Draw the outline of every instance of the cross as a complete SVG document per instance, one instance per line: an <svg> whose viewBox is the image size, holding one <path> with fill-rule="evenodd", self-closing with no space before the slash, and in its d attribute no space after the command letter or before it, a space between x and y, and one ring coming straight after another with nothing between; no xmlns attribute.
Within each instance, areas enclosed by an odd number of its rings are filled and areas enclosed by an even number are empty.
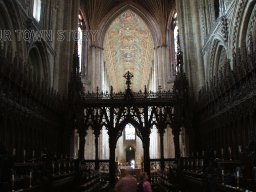
<svg viewBox="0 0 256 192"><path fill-rule="evenodd" d="M127 89L130 89L131 81L131 80L133 77L132 73L131 73L128 71L123 77L126 79Z"/></svg>

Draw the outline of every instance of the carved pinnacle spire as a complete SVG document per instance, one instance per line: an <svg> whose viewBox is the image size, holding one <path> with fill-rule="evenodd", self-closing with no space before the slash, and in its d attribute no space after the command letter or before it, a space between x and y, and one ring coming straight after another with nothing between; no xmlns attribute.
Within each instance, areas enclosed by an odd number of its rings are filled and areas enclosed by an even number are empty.
<svg viewBox="0 0 256 192"><path fill-rule="evenodd" d="M127 88L129 91L131 84L131 79L134 77L133 74L128 71L123 77L127 80L126 81Z"/></svg>

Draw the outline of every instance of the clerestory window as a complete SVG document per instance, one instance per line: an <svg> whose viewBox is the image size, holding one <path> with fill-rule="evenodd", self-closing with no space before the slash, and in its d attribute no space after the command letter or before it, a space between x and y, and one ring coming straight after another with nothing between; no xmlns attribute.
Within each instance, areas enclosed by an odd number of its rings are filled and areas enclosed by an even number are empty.
<svg viewBox="0 0 256 192"><path fill-rule="evenodd" d="M125 128L125 139L128 140L135 140L136 132L134 126L130 124L127 124Z"/></svg>
<svg viewBox="0 0 256 192"><path fill-rule="evenodd" d="M33 17L39 22L40 21L41 13L41 0L34 0L33 11Z"/></svg>

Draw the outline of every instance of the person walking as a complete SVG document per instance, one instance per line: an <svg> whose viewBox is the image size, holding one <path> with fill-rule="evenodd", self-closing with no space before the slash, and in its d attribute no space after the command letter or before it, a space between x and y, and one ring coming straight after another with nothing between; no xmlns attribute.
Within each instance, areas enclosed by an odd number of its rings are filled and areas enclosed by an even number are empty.
<svg viewBox="0 0 256 192"><path fill-rule="evenodd" d="M131 175L126 171L125 176L120 179L119 180L116 184L115 186L115 190L113 191L118 192L136 192L137 190L137 182L136 178Z"/></svg>
<svg viewBox="0 0 256 192"><path fill-rule="evenodd" d="M137 192L152 192L152 188L150 182L148 180L148 176L146 172L145 172L141 174L140 177L140 183L139 181Z"/></svg>

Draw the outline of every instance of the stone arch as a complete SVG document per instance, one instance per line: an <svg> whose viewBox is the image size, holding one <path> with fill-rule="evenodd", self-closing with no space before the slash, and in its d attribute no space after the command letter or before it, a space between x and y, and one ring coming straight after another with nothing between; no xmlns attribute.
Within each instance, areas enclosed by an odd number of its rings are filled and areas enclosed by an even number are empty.
<svg viewBox="0 0 256 192"><path fill-rule="evenodd" d="M238 33L237 43L237 47L249 46L248 45L248 39L250 34L253 30L255 25L256 25L256 1L249 1L245 7L243 13L244 13L241 17L241 24Z"/></svg>
<svg viewBox="0 0 256 192"><path fill-rule="evenodd" d="M248 49L249 46L250 48L250 44L253 44L254 47L252 48L256 49L256 2L251 6L253 6L252 9L248 24L248 25L246 33L246 38L244 39L246 43L245 43Z"/></svg>
<svg viewBox="0 0 256 192"><path fill-rule="evenodd" d="M42 39L42 41L38 41L32 44L29 49L28 54L28 58L27 58L30 65L34 65L35 66L30 66L28 67L32 67L36 70L33 72L37 73L32 76L36 75L36 79L38 83L42 82L42 81L46 83L48 85L50 85L51 81L49 74L50 74L49 65L49 63L46 45L45 44ZM31 63L32 62L34 63Z"/></svg>
<svg viewBox="0 0 256 192"><path fill-rule="evenodd" d="M85 29L88 30L89 28L88 19L87 18L87 14L81 9L79 9L79 15L80 13L83 19L83 24L85 25Z"/></svg>
<svg viewBox="0 0 256 192"><path fill-rule="evenodd" d="M136 152L136 147L134 145L130 144L127 146L125 146L126 158L126 162L131 162L129 161L128 161L127 157L131 156L130 157L130 159L132 155L135 161L136 155L135 156ZM127 154L128 153L130 154Z"/></svg>
<svg viewBox="0 0 256 192"><path fill-rule="evenodd" d="M38 83L40 81L41 77L40 72L41 72L40 68L42 65L42 59L39 51L37 47L36 46L32 48L31 48L28 53L28 66L29 72L32 77L29 78L31 78L33 82L37 82Z"/></svg>
<svg viewBox="0 0 256 192"><path fill-rule="evenodd" d="M107 31L105 35L104 42L103 61L104 59L104 70L102 69L105 73L107 78L106 82L112 85L115 91L122 91L126 88L125 84L119 80L123 78L123 74L127 73L128 70L134 75L132 89L137 92L144 89L144 85L149 85L149 82L151 79L154 68L154 64L153 62L155 58L154 55L155 51L154 48L154 44L151 32L147 25L141 17L130 9L123 12L112 22Z"/></svg>
<svg viewBox="0 0 256 192"><path fill-rule="evenodd" d="M211 48L209 60L209 65L208 69L207 78L208 81L218 74L219 66L219 61L222 53L223 53L224 50L226 54L226 60L228 59L227 52L227 48L225 43L223 39L218 37L217 39L215 36L215 40L214 38Z"/></svg>
<svg viewBox="0 0 256 192"><path fill-rule="evenodd" d="M245 39L243 32L247 31L248 25L248 23L253 12L254 7L256 2L253 0L249 0L251 1L237 1L236 8L234 12L235 13L234 18L235 18L232 26L234 26L231 30L230 37L231 47L234 53L237 48L241 47L243 39Z"/></svg>
<svg viewBox="0 0 256 192"><path fill-rule="evenodd" d="M134 3L130 2L126 2L116 7L110 11L102 21L99 26L99 29L102 29L97 34L97 38L96 38L98 41L94 43L97 43L99 47L103 47L104 41L105 36L106 32L113 21L121 14L125 11L128 10L130 10L137 14L141 17L148 27L151 32L155 47L156 47L160 44L161 34L158 28L157 29L158 24L157 23L150 14L149 12L142 7Z"/></svg>
<svg viewBox="0 0 256 192"><path fill-rule="evenodd" d="M125 127L128 123L132 124L135 127L136 133L141 140L143 140L142 135L142 131L143 127L135 120L132 118L128 118L130 117L126 118L121 122L119 124L116 128L118 132L117 136L116 141L120 138Z"/></svg>
<svg viewBox="0 0 256 192"><path fill-rule="evenodd" d="M213 71L213 75L217 75L222 68L224 68L224 67L228 60L227 56L227 52L224 46L220 44L217 45L219 46L217 46L214 60Z"/></svg>
<svg viewBox="0 0 256 192"><path fill-rule="evenodd" d="M251 40L253 44L254 48L253 46L254 51L256 48L256 24L255 24L252 30L252 33L250 34L251 36Z"/></svg>

